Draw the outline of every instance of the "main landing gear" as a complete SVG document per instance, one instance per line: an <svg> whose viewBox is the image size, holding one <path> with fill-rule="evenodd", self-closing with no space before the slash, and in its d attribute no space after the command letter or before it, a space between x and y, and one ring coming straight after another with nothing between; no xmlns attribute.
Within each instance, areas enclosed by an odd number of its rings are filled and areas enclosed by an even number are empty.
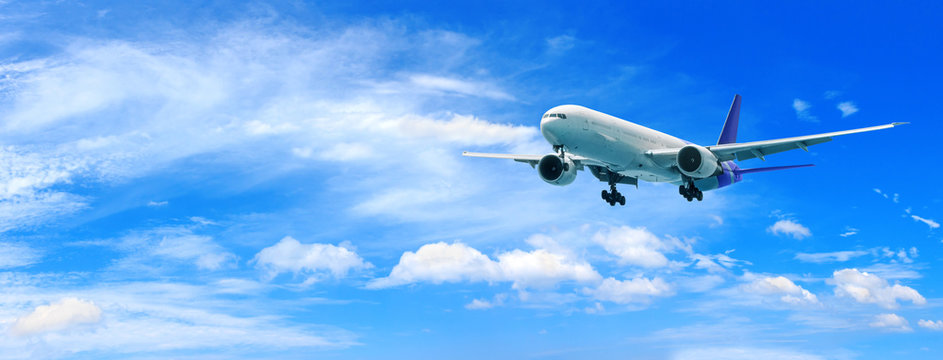
<svg viewBox="0 0 943 360"><path fill-rule="evenodd" d="M609 183L611 191L602 190L601 195L603 200L610 204L610 206L614 206L618 202L621 206L625 206L626 199L616 188L615 182L611 181Z"/></svg>
<svg viewBox="0 0 943 360"><path fill-rule="evenodd" d="M689 202L696 198L698 201L702 201L703 197L703 192L696 187L695 188L694 184L692 180L685 185L679 185L679 193Z"/></svg>

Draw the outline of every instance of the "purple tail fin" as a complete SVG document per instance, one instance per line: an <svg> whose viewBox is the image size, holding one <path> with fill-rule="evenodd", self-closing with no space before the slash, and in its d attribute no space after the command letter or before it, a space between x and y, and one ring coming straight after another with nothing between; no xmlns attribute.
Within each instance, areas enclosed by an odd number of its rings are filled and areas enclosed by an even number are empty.
<svg viewBox="0 0 943 360"><path fill-rule="evenodd" d="M727 115L723 129L717 143L718 145L722 144L735 143L736 141L739 118L741 99L741 95L736 94Z"/></svg>
<svg viewBox="0 0 943 360"><path fill-rule="evenodd" d="M737 175L751 173L769 171L782 170L796 168L807 167L814 166L814 164L805 164L803 165L777 166L773 167L769 167L746 169L735 169L734 172Z"/></svg>

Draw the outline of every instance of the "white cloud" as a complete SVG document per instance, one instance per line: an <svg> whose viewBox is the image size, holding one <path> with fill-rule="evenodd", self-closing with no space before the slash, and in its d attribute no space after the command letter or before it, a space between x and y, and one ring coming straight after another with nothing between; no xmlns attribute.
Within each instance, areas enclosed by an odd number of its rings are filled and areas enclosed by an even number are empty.
<svg viewBox="0 0 943 360"><path fill-rule="evenodd" d="M904 318L892 313L887 313L883 314L875 315L874 321L869 324L871 327L878 328L883 328L889 331L908 332L912 331L908 321Z"/></svg>
<svg viewBox="0 0 943 360"><path fill-rule="evenodd" d="M469 303L465 305L465 308L469 310L484 310L503 305L505 300L508 296L505 294L497 294L492 302L484 299L474 299Z"/></svg>
<svg viewBox="0 0 943 360"><path fill-rule="evenodd" d="M480 310L489 309L491 308L495 305L486 300L476 299L472 299L474 300L470 303L465 305L465 308L471 310Z"/></svg>
<svg viewBox="0 0 943 360"><path fill-rule="evenodd" d="M751 263L746 261L735 259L726 254L716 254L712 255L696 254L692 254L688 256L693 260L693 267L706 270L712 273L725 273L728 269L741 264L745 264L749 265Z"/></svg>
<svg viewBox="0 0 943 360"><path fill-rule="evenodd" d="M84 198L68 192L71 187L56 187L79 178L107 182L142 176L152 169L179 165L175 160L205 153L208 164L262 162L265 170L264 176L272 177L297 168L298 158L280 156L287 151L320 161L345 162L361 161L363 172L381 173L397 168L397 180L385 179L384 186L373 186L374 179L356 179L351 186L374 191L358 191L351 201L357 214L412 219L439 216L456 216L457 212L430 211L429 203L461 200L488 189L469 187L446 192L438 183L457 183L467 165L456 162L463 146L531 144L538 137L536 127L498 124L468 114L424 113L429 98L447 99L459 95L511 101L516 97L483 75L469 81L457 67L469 61L465 53L481 42L461 34L445 31L414 31L392 22L323 30L317 37L305 38L288 26L241 24L224 27L203 37L162 41L105 41L73 37L61 53L47 59L1 65L16 74L3 82L5 112L0 119L5 135L21 144L42 143L44 147L10 146L19 156L1 156L0 177L0 231L34 225L84 208ZM407 85L406 90L389 93L371 84ZM406 68L396 60L401 54L412 59ZM435 75L416 72L435 69ZM10 160L25 166L11 166Z"/></svg>
<svg viewBox="0 0 943 360"><path fill-rule="evenodd" d="M469 96L483 97L498 100L502 100L515 101L514 97L506 92L488 83L424 74L418 74L409 77L409 82L421 89L425 89L445 93L450 93Z"/></svg>
<svg viewBox="0 0 943 360"><path fill-rule="evenodd" d="M850 101L845 101L847 102L842 102L837 105L837 109L839 109L842 113L842 117L846 117L851 115L859 111L859 110L854 103Z"/></svg>
<svg viewBox="0 0 943 360"><path fill-rule="evenodd" d="M679 240L671 238L661 239L643 227L633 227L624 226L616 228L612 228L598 232L593 237L593 241L603 246L607 252L617 256L620 264L634 265L649 268L657 268L666 266L670 263L663 252L669 252L686 247Z"/></svg>
<svg viewBox="0 0 943 360"><path fill-rule="evenodd" d="M161 207L166 206L170 203L167 201L149 201L147 204L148 207Z"/></svg>
<svg viewBox="0 0 943 360"><path fill-rule="evenodd" d="M786 349L743 347L704 347L706 348L684 349L676 352L669 358L673 360L751 360L759 359L770 360L826 360L823 356Z"/></svg>
<svg viewBox="0 0 943 360"><path fill-rule="evenodd" d="M209 270L218 270L225 267L234 266L237 258L234 254L225 251L211 240L213 238L193 234L188 231L179 232L175 231L160 234L161 239L153 250L154 255L191 261L200 269Z"/></svg>
<svg viewBox="0 0 943 360"><path fill-rule="evenodd" d="M538 249L528 252L517 249L499 254L496 262L477 250L461 243L448 244L441 242L421 246L415 253L406 251L388 277L371 280L367 288L383 288L418 282L429 282L434 283L467 281L472 282L483 281L492 282L507 281L512 282L515 289L536 288L549 288L562 281L589 282L598 282L602 277L586 262L570 260L563 255L552 253L544 249Z"/></svg>
<svg viewBox="0 0 943 360"><path fill-rule="evenodd" d="M853 258L869 254L870 251L856 250L854 251L841 251L817 253L798 253L795 255L795 259L805 262L816 263L843 262L847 261Z"/></svg>
<svg viewBox="0 0 943 360"><path fill-rule="evenodd" d="M41 252L25 244L20 243L0 242L0 269L16 268L30 265L38 262L42 256Z"/></svg>
<svg viewBox="0 0 943 360"><path fill-rule="evenodd" d="M878 194L884 197L885 198L889 198L888 194L885 193L881 190L877 188L874 188L873 191L874 191Z"/></svg>
<svg viewBox="0 0 943 360"><path fill-rule="evenodd" d="M176 264L185 263L194 265L199 269L213 271L237 266L238 257L234 254L227 251L215 242L212 237L195 234L190 228L183 226L168 226L132 233L122 238L116 245L119 250L126 252L128 256L115 262L115 270L119 269L130 272L157 271L163 268L170 268ZM154 257L158 257L162 261L155 261Z"/></svg>
<svg viewBox="0 0 943 360"><path fill-rule="evenodd" d="M286 349L304 350L348 347L356 344L354 334L332 326L288 321L283 314L282 299L264 296L269 289L262 285L235 284L223 285L219 282L204 284L176 283L168 279L139 282L112 281L96 282L83 286L71 286L67 292L59 287L73 275L45 274L37 275L5 273L0 278L5 293L0 298L0 318L6 319L12 336L0 337L0 352L7 358L65 358L93 353L100 357L116 356L121 358L164 357L167 351L188 350L193 353L211 352L230 359L245 356L247 347L257 354L283 354ZM18 320L24 324L22 329L17 329Z"/></svg>
<svg viewBox="0 0 943 360"><path fill-rule="evenodd" d="M850 227L846 227L845 232L840 234L839 235L839 236L844 237L849 237L857 234L859 230L855 228Z"/></svg>
<svg viewBox="0 0 943 360"><path fill-rule="evenodd" d="M599 281L601 277L592 267L589 263L569 260L565 256L551 253L543 249L538 249L530 252L526 252L517 249L498 255L500 269L505 279L512 282L515 289L531 288L549 288L559 282L568 280L582 283Z"/></svg>
<svg viewBox="0 0 943 360"><path fill-rule="evenodd" d="M102 310L92 302L75 298L64 298L57 302L47 305L37 306L33 312L17 319L10 331L15 335L24 336L33 335L45 332L63 330L78 325L96 323L101 319Z"/></svg>
<svg viewBox="0 0 943 360"><path fill-rule="evenodd" d="M801 99L795 98L793 102L792 106L796 113L796 115L799 120L816 122L818 119L810 113L809 109L811 108L811 105L807 102Z"/></svg>
<svg viewBox="0 0 943 360"><path fill-rule="evenodd" d="M768 228L767 231L773 234L777 235L781 234L791 236L798 240L812 236L811 231L806 227L792 220L783 219L778 221Z"/></svg>
<svg viewBox="0 0 943 360"><path fill-rule="evenodd" d="M658 296L666 296L672 294L672 287L662 279L657 277L649 279L642 277L626 280L616 280L615 278L609 277L604 280L595 288L584 288L583 292L597 300L615 302L615 303L624 304L635 302L647 302L651 297Z"/></svg>
<svg viewBox="0 0 943 360"><path fill-rule="evenodd" d="M560 53L565 52L573 48L576 42L576 38L570 35L565 35L565 34L545 39L550 52L553 53Z"/></svg>
<svg viewBox="0 0 943 360"><path fill-rule="evenodd" d="M819 302L816 296L790 280L782 276L776 277L764 277L758 278L750 283L742 286L743 290L747 292L761 295L774 296L781 296L780 300L791 305L814 304L818 304Z"/></svg>
<svg viewBox="0 0 943 360"><path fill-rule="evenodd" d="M407 251L401 257L398 264L393 268L389 276L372 280L366 287L371 288L383 288L418 282L430 282L436 284L445 282L476 281L495 281L501 278L501 270L498 264L477 250L461 243L447 244L443 242L422 245L416 252Z"/></svg>
<svg viewBox="0 0 943 360"><path fill-rule="evenodd" d="M931 320L926 320L922 319L918 321L918 325L923 328L936 331L943 331L943 320L939 320L935 321Z"/></svg>
<svg viewBox="0 0 943 360"><path fill-rule="evenodd" d="M911 215L912 218L916 221L922 222L924 223L932 229L940 228L940 224L935 221L931 219L924 218L916 215Z"/></svg>
<svg viewBox="0 0 943 360"><path fill-rule="evenodd" d="M286 236L277 243L260 251L252 260L258 267L267 271L270 277L274 277L283 272L308 275L307 283L316 281L325 276L325 271L335 278L344 278L351 271L373 267L354 252L346 248L328 244L303 244L290 236Z"/></svg>
<svg viewBox="0 0 943 360"><path fill-rule="evenodd" d="M912 288L898 284L892 286L884 279L876 275L865 272L861 272L856 269L842 269L834 272L832 278L828 282L835 286L835 295L840 296L848 296L861 303L873 303L888 309L898 308L898 300L910 301L915 304L922 305L926 303L925 298Z"/></svg>

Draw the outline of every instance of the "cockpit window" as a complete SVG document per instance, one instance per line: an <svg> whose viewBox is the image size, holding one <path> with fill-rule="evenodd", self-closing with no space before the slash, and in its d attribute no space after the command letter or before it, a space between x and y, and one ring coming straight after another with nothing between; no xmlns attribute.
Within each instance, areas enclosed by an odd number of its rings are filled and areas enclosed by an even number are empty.
<svg viewBox="0 0 943 360"><path fill-rule="evenodd" d="M565 119L567 118L565 114L559 113L554 113L552 114L545 114L544 113L543 118L558 118Z"/></svg>
<svg viewBox="0 0 943 360"><path fill-rule="evenodd" d="M548 118L550 114L545 114L544 113L543 118Z"/></svg>
<svg viewBox="0 0 943 360"><path fill-rule="evenodd" d="M558 114L561 119L566 119L566 115L561 113L562 114Z"/></svg>

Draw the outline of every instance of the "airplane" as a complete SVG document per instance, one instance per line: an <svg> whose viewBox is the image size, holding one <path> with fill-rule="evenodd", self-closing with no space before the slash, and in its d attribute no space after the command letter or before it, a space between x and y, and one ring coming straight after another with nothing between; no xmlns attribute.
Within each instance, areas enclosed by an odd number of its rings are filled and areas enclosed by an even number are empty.
<svg viewBox="0 0 943 360"><path fill-rule="evenodd" d="M740 112L741 96L736 93L716 145L702 146L610 115L577 105L563 105L554 107L544 113L540 121L540 132L552 146L554 153L543 155L527 155L463 152L463 156L505 159L526 163L537 169L541 179L549 184L563 186L573 182L578 171L588 169L596 178L610 186L610 191L602 190L601 196L610 206L625 205L626 198L616 189L616 184L638 185L638 180L672 183L679 186L679 193L688 201L703 199L703 192L728 186L741 181L743 174L814 166L810 164L741 169L735 162L755 158L765 161L767 155L800 148L808 153L808 147L830 141L837 136L886 129L908 123L903 122L835 132L770 140L738 143L736 139Z"/></svg>

